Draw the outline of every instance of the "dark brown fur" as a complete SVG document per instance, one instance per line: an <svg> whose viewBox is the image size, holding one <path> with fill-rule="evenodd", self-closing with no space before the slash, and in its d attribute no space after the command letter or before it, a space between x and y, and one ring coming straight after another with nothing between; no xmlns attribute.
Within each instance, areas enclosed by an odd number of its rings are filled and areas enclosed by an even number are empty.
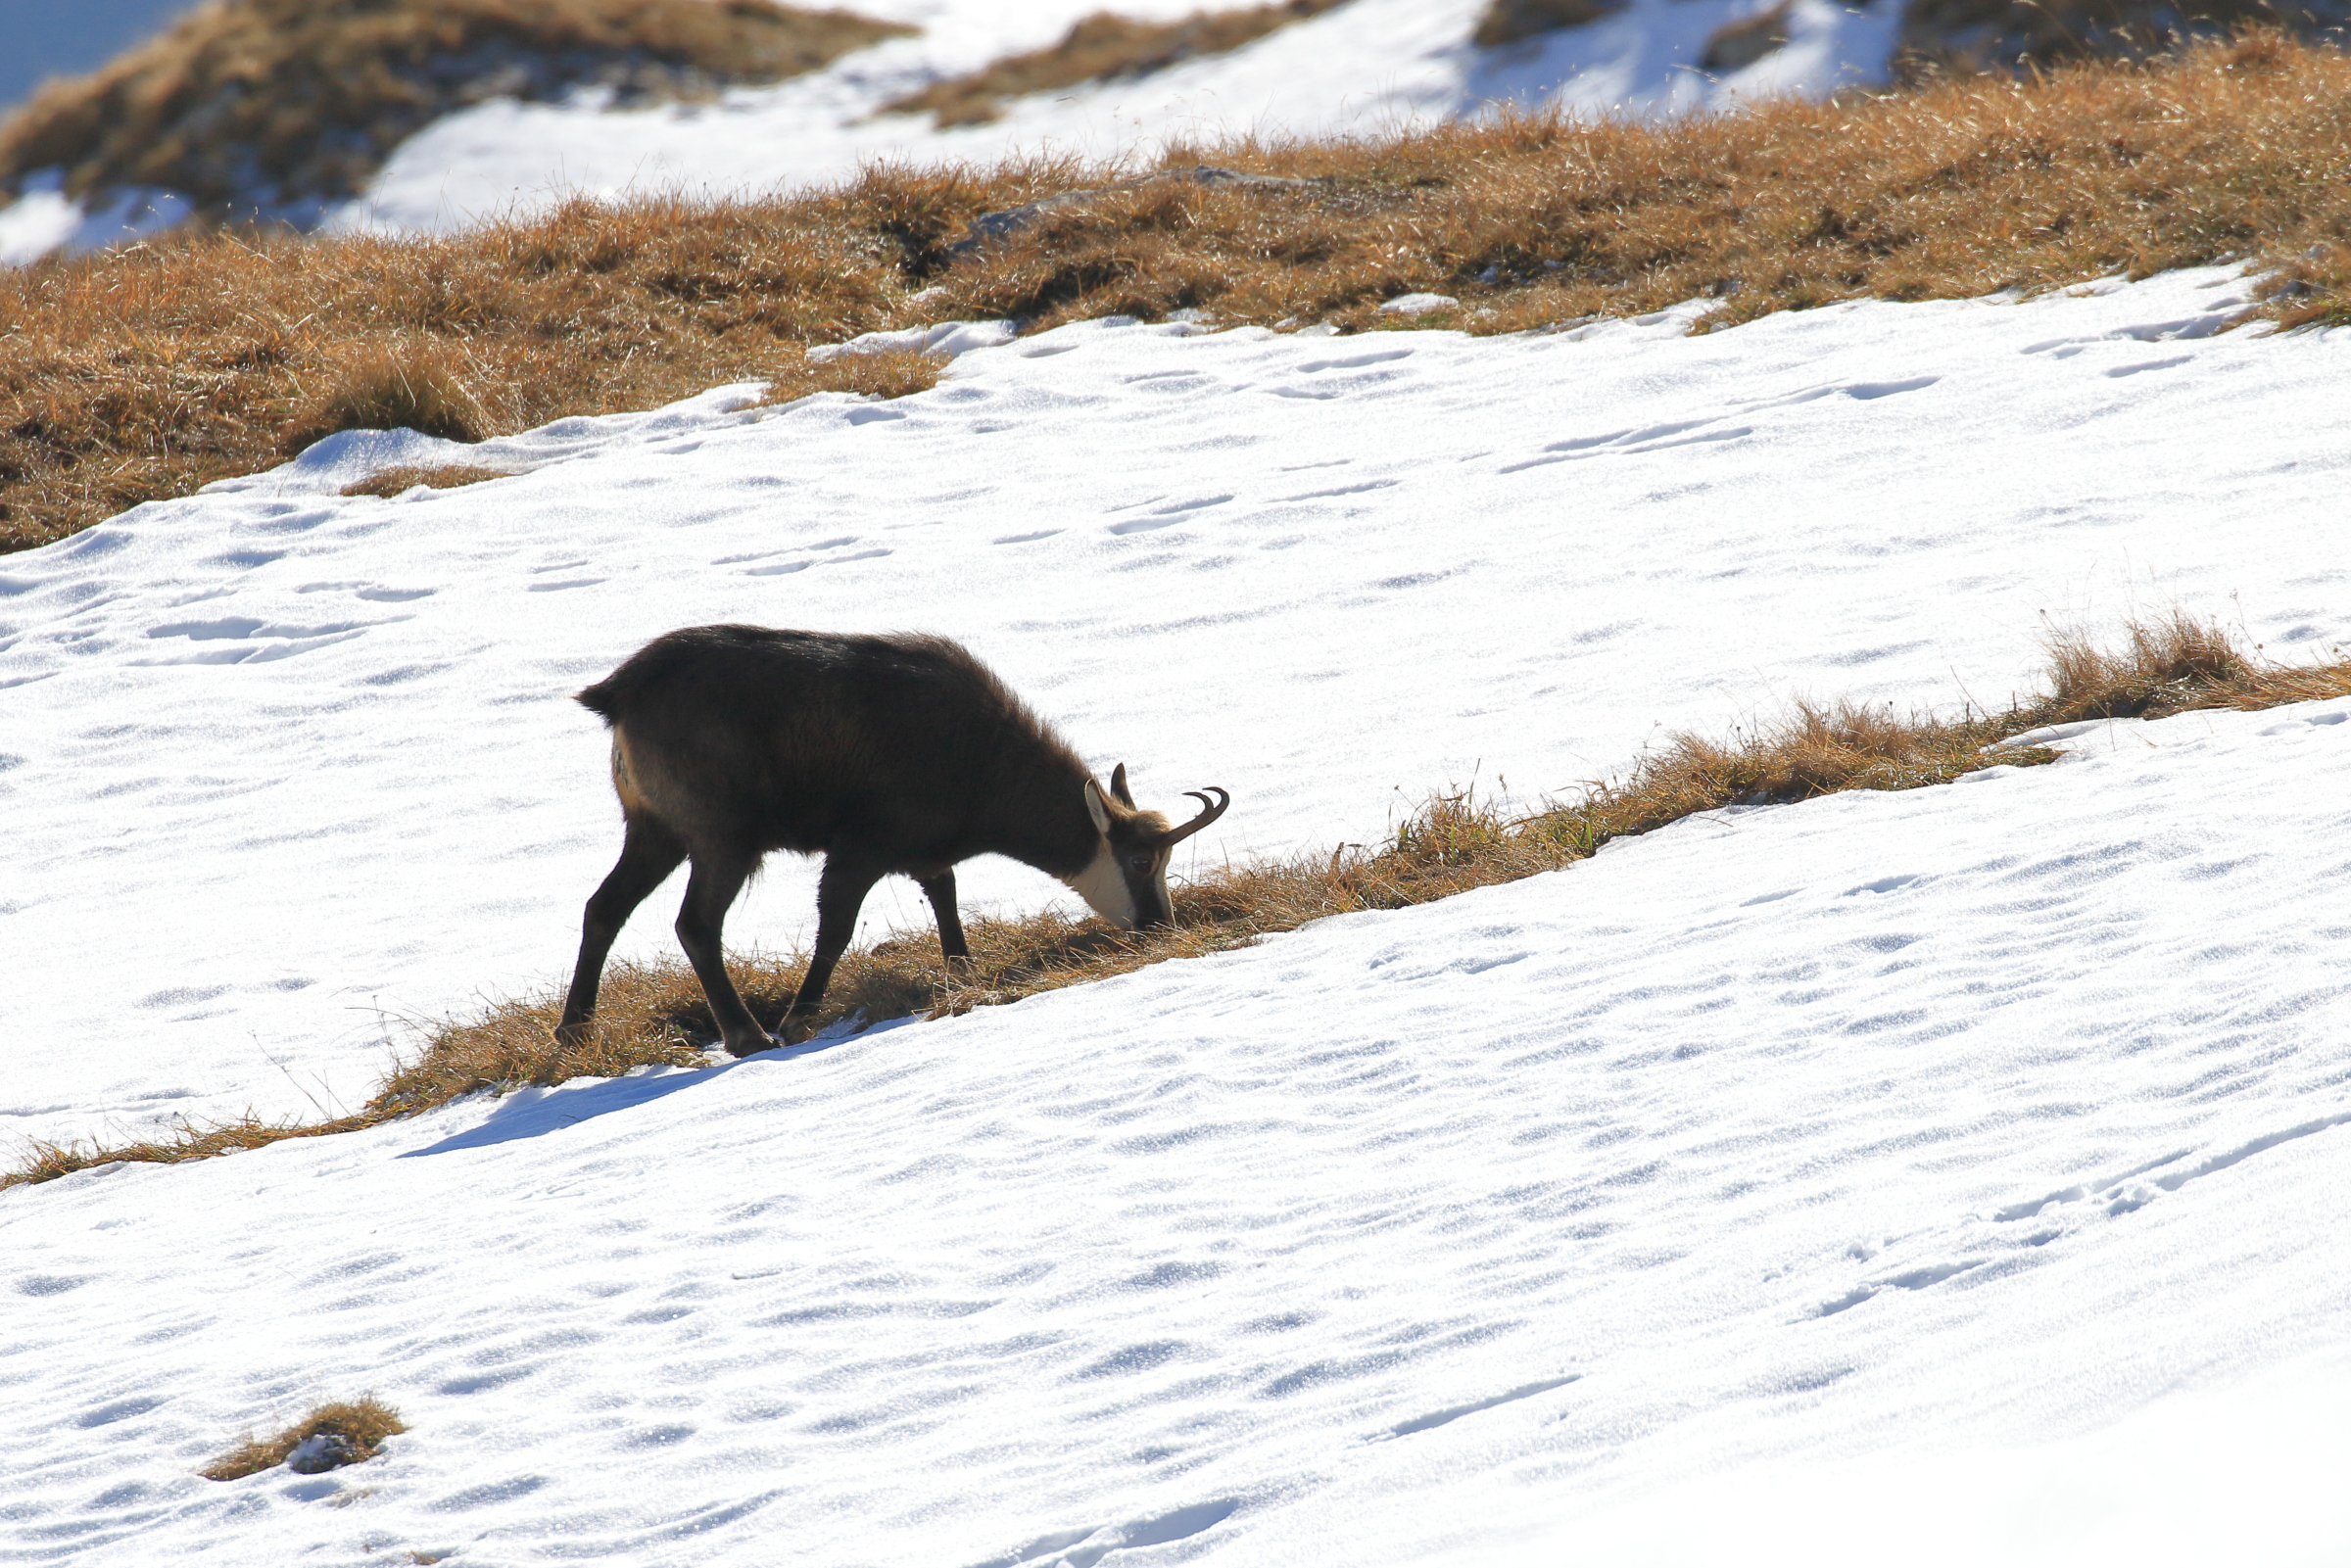
<svg viewBox="0 0 2351 1568"><path fill-rule="evenodd" d="M815 1010L871 885L888 874L914 877L932 902L949 964L968 957L956 906L953 866L980 853L1004 854L1077 884L1107 851L1115 859L1130 909L1113 916L1146 927L1169 919L1164 879L1168 850L1186 831L1133 805L1121 769L1101 800L1109 832L1098 829L1088 803L1089 771L1074 751L967 650L945 638L838 635L714 625L659 637L577 698L613 730L613 781L623 806L627 834L618 864L586 906L581 951L557 1037L576 1041L592 1019L603 962L627 915L685 859L693 866L677 927L729 1049L739 1055L772 1044L745 1009L720 962L723 916L764 854L777 849L824 855L815 954L784 1025L788 1035Z"/></svg>

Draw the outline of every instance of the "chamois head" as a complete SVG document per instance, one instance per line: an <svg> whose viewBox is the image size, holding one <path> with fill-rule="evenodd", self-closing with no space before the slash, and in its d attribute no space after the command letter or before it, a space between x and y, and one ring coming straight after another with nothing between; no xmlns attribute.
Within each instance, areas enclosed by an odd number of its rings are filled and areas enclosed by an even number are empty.
<svg viewBox="0 0 2351 1568"><path fill-rule="evenodd" d="M1138 808L1128 788L1125 764L1116 767L1107 795L1091 777L1083 784L1085 805L1100 838L1095 858L1068 883L1099 914L1125 929L1146 929L1171 923L1172 905L1166 876L1174 847L1223 815L1230 801L1223 788L1186 792L1202 803L1202 811L1178 827L1163 814Z"/></svg>

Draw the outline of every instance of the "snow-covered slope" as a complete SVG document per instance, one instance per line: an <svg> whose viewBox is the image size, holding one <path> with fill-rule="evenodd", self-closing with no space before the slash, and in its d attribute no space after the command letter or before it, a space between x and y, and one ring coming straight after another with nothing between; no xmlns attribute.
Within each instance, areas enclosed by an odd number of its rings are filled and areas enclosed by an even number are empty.
<svg viewBox="0 0 2351 1568"><path fill-rule="evenodd" d="M1569 871L1399 914L1343 918L1243 952L713 1071L651 1071L179 1168L125 1166L0 1195L0 1540L16 1560L364 1563L421 1550L459 1563L1298 1564L1504 1560L1718 1563L1874 1560L1894 1539L1905 1563L2336 1564L2351 1512L2337 1484L2351 1438L2298 1384L2345 1389L2351 1034L2351 702L2096 728L2054 767L1694 820ZM364 1386L396 1403L413 1430L364 1470L214 1485L190 1474L234 1430ZM2168 1442L2121 1441L2147 1468L2117 1473L2105 1425L2181 1389L2221 1401L2220 1422L2140 1413ZM2067 1486L1996 1450L2058 1442ZM1891 1521L1869 1486L1918 1505Z"/></svg>
<svg viewBox="0 0 2351 1568"><path fill-rule="evenodd" d="M2318 1395L2351 1387L2345 1342L2351 702L2087 728L2054 767L1694 820L1560 874L1022 1003L731 1066L572 1085L195 1165L103 1169L0 1197L0 1554L35 1561L378 1562L413 1550L465 1562L1271 1563L1720 1559L1720 1499L1754 1508L1760 1560L1859 1560L1897 1524L1906 1560L2200 1561L2214 1530L2265 1564L2337 1561L2342 1503L2292 1482L2351 1457ZM1097 322L966 352L935 392L745 409L744 389L468 449L528 476L388 501L334 494L373 462L434 457L418 437L338 437L287 468L133 512L0 569L0 1082L13 1134L136 1133L158 1113L302 1113L365 1093L396 1020L555 979L617 835L596 723L563 696L660 629L700 620L939 629L969 640L1099 762L1129 761L1147 801L1215 782L1237 797L1201 857L1367 839L1415 792L1474 777L1525 796L1621 768L1658 725L1721 725L1801 690L1907 702L1998 701L2029 675L2038 629L2183 605L2289 653L2351 636L2339 528L2346 337L2214 333L2241 310L2241 279L2215 269L2029 301L1844 306L1687 338L1687 311L1542 337L1294 336ZM238 1432L371 1387L414 1428L364 1470L213 1485L191 1472ZM737 944L789 942L807 920L806 870L782 864L733 924ZM1028 906L1054 884L984 863L977 895ZM624 941L668 951L664 894ZM911 888L873 913L914 924Z"/></svg>
<svg viewBox="0 0 2351 1568"><path fill-rule="evenodd" d="M1532 797L1618 772L1659 726L1720 728L1801 693L1998 705L2031 677L2042 629L2183 603L2283 652L2351 638L2338 433L2308 413L2340 400L2351 340L2210 333L2242 307L2238 281L2218 269L2025 304L1850 305L1686 338L1680 316L1501 341L1431 332L1338 339L1094 322L966 354L936 392L882 405L831 395L757 412L725 388L670 411L561 423L452 455L539 466L528 477L389 500L335 496L372 461L430 456L417 438L335 437L291 466L133 512L0 568L0 794L11 825L0 944L42 984L0 993L0 1132L61 1137L171 1113L302 1112L365 1096L399 1023L553 981L568 970L579 906L617 849L600 727L566 697L663 629L712 621L946 632L971 641L1102 767L1128 760L1148 801L1213 783L1235 792L1232 814L1193 843L1198 860L1367 841L1429 789L1474 782ZM787 860L737 912L737 945L791 946L812 912L811 873ZM1060 886L1010 863L980 862L964 881L975 899L1033 907ZM641 913L623 951L670 952L665 894ZM920 894L889 882L869 906L873 921L922 925Z"/></svg>
<svg viewBox="0 0 2351 1568"><path fill-rule="evenodd" d="M1050 45L1098 0L1037 0L1012 7L985 0L887 0L865 11L923 30L845 57L827 71L767 88L733 91L719 105L608 114L587 101L568 106L489 105L442 120L405 145L342 224L430 230L580 193L600 196L678 189L736 194L840 179L867 161L980 162L1041 153L1145 158L1172 141L1371 135L1480 112L1494 103L1560 103L1587 113L1679 113L1777 93L1824 93L1841 84L1883 81L1900 13L1895 0L1852 11L1830 0L1803 0L1790 9L1788 45L1742 71L1714 77L1698 70L1707 37L1729 21L1768 8L1751 0L1638 0L1605 22L1488 51L1468 41L1485 0L1357 0L1233 51L1138 77L1010 101L1000 121L939 131L927 116L876 116L880 106L937 79L973 71L1003 55ZM1139 18L1174 19L1200 9L1195 0L1137 0L1115 9Z"/></svg>

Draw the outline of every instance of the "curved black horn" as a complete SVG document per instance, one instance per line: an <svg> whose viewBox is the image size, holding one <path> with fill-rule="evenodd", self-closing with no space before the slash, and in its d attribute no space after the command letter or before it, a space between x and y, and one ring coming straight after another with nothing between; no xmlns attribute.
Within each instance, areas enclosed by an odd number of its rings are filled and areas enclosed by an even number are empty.
<svg viewBox="0 0 2351 1568"><path fill-rule="evenodd" d="M1230 805L1229 793L1219 786L1208 786L1208 792L1193 790L1184 793L1202 802L1203 810L1187 823L1172 830L1160 840L1163 845L1172 845L1197 832L1221 817ZM1218 797L1212 802L1209 797L1211 792Z"/></svg>

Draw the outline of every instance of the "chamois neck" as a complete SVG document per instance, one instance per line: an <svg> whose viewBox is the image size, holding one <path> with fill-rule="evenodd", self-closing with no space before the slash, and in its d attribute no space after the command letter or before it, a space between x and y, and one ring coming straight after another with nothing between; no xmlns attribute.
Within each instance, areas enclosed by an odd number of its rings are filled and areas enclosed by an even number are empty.
<svg viewBox="0 0 2351 1568"><path fill-rule="evenodd" d="M1083 787L1091 773L1063 745L1039 749L1008 771L998 789L989 791L991 821L986 826L988 848L1065 880L1082 872L1097 855L1101 840L1084 804Z"/></svg>

